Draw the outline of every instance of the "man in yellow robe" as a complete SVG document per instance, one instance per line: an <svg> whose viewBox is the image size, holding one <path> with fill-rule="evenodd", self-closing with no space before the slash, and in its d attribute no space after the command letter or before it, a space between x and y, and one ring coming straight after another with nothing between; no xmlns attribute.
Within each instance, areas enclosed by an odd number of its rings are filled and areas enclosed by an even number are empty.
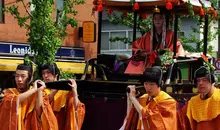
<svg viewBox="0 0 220 130"><path fill-rule="evenodd" d="M136 93L135 86L133 85L129 85L128 88L130 88L130 93L127 94L127 115L125 119L124 123L120 130L177 130L176 108L176 101L166 93L160 90L162 89L160 89L162 82L162 70L158 67L154 67L150 68L147 68L144 73L142 79L147 94L144 94L140 99L136 99Z"/></svg>
<svg viewBox="0 0 220 130"><path fill-rule="evenodd" d="M62 90L56 91L58 90L51 90L51 92L49 96L53 110L58 122L59 128L59 130L80 130L82 126L85 114L85 105L79 101L78 96L77 89L77 85L75 81L76 80L71 79L71 84L68 84L72 87L72 91L71 92ZM46 64L42 65L41 69L41 73L42 77L45 82L50 82L57 81L59 78L60 72L56 64L55 63L53 64Z"/></svg>
<svg viewBox="0 0 220 130"><path fill-rule="evenodd" d="M215 79L215 77L212 71L207 66L203 66L198 69L195 72L194 76L196 85L200 94L191 98L188 102L189 103L178 112L179 122L179 129L184 130L220 130L220 90L214 87Z"/></svg>
<svg viewBox="0 0 220 130"><path fill-rule="evenodd" d="M56 118L49 103L49 101L48 96L44 95L43 91L45 86L44 82L37 80L34 82L33 86L30 90L29 88L31 79L32 79L32 67L25 65L22 64L18 65L16 70L15 77L16 88L10 88L5 91L3 100L0 105L0 129L5 130L49 130L53 129L54 130L58 130L58 127ZM41 84L41 88L37 88L37 83ZM12 87L14 86L10 86L8 87Z"/></svg>

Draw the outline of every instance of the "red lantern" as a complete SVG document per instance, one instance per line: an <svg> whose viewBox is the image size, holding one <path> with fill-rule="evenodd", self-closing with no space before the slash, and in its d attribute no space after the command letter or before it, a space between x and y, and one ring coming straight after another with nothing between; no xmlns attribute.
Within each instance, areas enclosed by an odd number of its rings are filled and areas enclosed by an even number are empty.
<svg viewBox="0 0 220 130"><path fill-rule="evenodd" d="M201 16L205 15L203 8L200 9L200 14Z"/></svg>
<svg viewBox="0 0 220 130"><path fill-rule="evenodd" d="M213 17L216 18L217 18L217 14L218 15L216 11L214 11Z"/></svg>
<svg viewBox="0 0 220 130"><path fill-rule="evenodd" d="M172 10L173 7L171 1L169 0L168 1L166 4L166 9L168 10Z"/></svg>
<svg viewBox="0 0 220 130"><path fill-rule="evenodd" d="M110 9L108 9L107 14L111 15L112 14L112 10Z"/></svg>
<svg viewBox="0 0 220 130"><path fill-rule="evenodd" d="M103 7L101 3L100 5L99 3L97 11L100 12L102 12L103 11Z"/></svg>
<svg viewBox="0 0 220 130"><path fill-rule="evenodd" d="M97 4L98 4L97 10L98 12L102 12L103 10L103 1L102 0L98 0Z"/></svg>
<svg viewBox="0 0 220 130"><path fill-rule="evenodd" d="M139 4L136 2L134 5L134 10L139 10Z"/></svg>

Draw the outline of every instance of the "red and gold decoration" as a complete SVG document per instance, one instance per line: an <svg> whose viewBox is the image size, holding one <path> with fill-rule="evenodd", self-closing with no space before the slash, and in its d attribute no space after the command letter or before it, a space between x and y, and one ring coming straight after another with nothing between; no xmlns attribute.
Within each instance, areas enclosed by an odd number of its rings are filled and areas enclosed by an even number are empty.
<svg viewBox="0 0 220 130"><path fill-rule="evenodd" d="M160 13L160 9L156 6L153 11L153 13Z"/></svg>

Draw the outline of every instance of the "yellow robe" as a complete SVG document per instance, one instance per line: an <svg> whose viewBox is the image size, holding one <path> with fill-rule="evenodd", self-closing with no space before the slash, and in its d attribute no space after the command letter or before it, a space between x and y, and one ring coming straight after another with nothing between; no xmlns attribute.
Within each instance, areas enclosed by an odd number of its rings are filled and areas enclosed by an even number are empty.
<svg viewBox="0 0 220 130"><path fill-rule="evenodd" d="M132 108L128 116L127 122L125 126L125 130L143 130L141 129L148 130L177 130L176 108L176 101L166 93L162 91L161 91L158 96L154 97L152 100L148 101L149 99L148 95L146 94L142 96L139 100L140 103L143 107L141 117L139 117L137 112L136 112L134 108Z"/></svg>
<svg viewBox="0 0 220 130"><path fill-rule="evenodd" d="M79 101L77 106L75 109L74 103L75 99L74 101L73 93L68 91L59 90L56 94L55 93L54 99L51 104L55 115L57 119L59 127L59 130L80 130L82 126L85 114L85 105Z"/></svg>
<svg viewBox="0 0 220 130"><path fill-rule="evenodd" d="M195 96L190 99L188 103L179 113L179 125L181 130L220 130L220 91L219 89L215 89L213 94L212 95L212 96L205 100L200 99L200 95Z"/></svg>
<svg viewBox="0 0 220 130"><path fill-rule="evenodd" d="M43 100L41 117L38 117L35 110L36 94L34 94L26 99L22 103L18 104L18 100L19 90L18 92L16 88L9 88L5 93L4 99L3 100L0 105L0 126L2 130L52 130L58 130L58 127L56 118L49 103L49 101L48 96L44 95Z"/></svg>

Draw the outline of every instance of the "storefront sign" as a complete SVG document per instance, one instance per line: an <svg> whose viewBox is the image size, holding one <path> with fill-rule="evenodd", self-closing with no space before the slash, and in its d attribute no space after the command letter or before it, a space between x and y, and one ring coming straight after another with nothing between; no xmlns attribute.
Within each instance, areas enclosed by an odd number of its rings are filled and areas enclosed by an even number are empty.
<svg viewBox="0 0 220 130"><path fill-rule="evenodd" d="M26 44L20 44L10 43L6 43L0 42L0 55L5 55L9 54L11 56L21 56L21 57L25 55L26 54L34 54L34 53L31 49L30 45ZM56 54L56 57L59 58L64 58L79 59L84 60L84 48L76 48L66 47L62 47L60 48L59 48Z"/></svg>

